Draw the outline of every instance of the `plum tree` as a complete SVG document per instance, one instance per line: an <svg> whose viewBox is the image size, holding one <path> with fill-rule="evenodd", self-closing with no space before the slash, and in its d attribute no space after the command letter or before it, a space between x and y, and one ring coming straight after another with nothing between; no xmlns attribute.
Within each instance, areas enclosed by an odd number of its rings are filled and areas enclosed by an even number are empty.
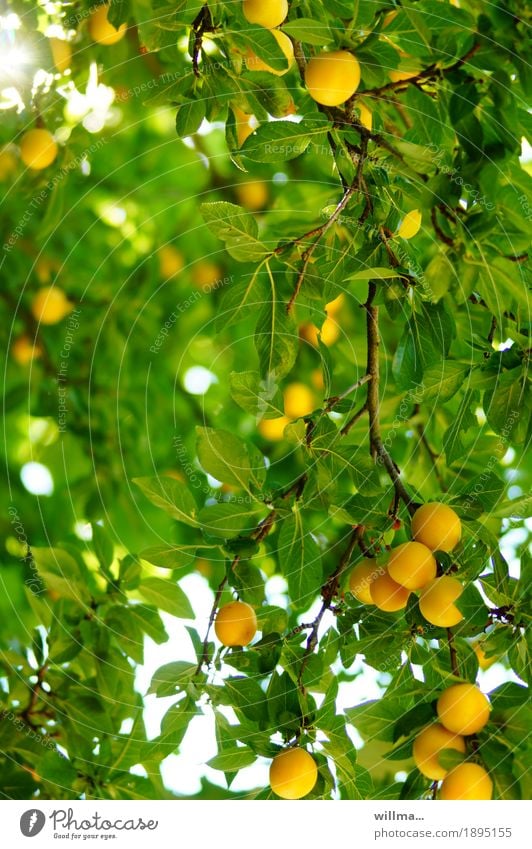
<svg viewBox="0 0 532 849"><path fill-rule="evenodd" d="M322 53L310 59L306 67L305 76L305 83L310 96L317 102L326 106L337 106L346 102L356 91L360 82L360 66L354 55L347 51L331 51Z"/></svg>
<svg viewBox="0 0 532 849"><path fill-rule="evenodd" d="M430 550L424 545L418 542L407 542L401 544L392 550L387 563L388 572L394 581L411 590L418 590L436 577L437 564Z"/></svg>
<svg viewBox="0 0 532 849"><path fill-rule="evenodd" d="M374 604L370 591L370 586L372 581L379 576L381 570L378 566L376 560L372 558L368 558L357 564L351 572L349 578L349 590L355 597L359 601L365 604Z"/></svg>
<svg viewBox="0 0 532 849"><path fill-rule="evenodd" d="M257 24L270 29L278 26L283 23L288 13L288 0L268 0L268 2L263 2L263 0L243 0L242 4L242 8L245 18L251 23Z"/></svg>
<svg viewBox="0 0 532 849"><path fill-rule="evenodd" d="M490 714L490 704L487 698L476 685L470 683L452 684L439 697L437 703L437 711L440 722L450 731L457 734L468 735L477 733L487 724Z"/></svg>
<svg viewBox="0 0 532 849"><path fill-rule="evenodd" d="M215 634L224 646L246 646L251 642L257 631L257 618L253 607L243 601L233 601L222 606L217 613L215 621Z"/></svg>
<svg viewBox="0 0 532 849"><path fill-rule="evenodd" d="M52 164L56 158L58 153L58 146L53 136L48 130L41 128L38 128L27 131L23 136L20 143L20 156L25 165L35 170L43 170Z"/></svg>
<svg viewBox="0 0 532 849"><path fill-rule="evenodd" d="M117 29L108 19L108 15L110 7L110 3L103 3L96 8L92 13L88 22L88 28L89 34L93 41L106 46L110 46L115 44L125 36L127 29L127 25L123 22Z"/></svg>
<svg viewBox="0 0 532 849"><path fill-rule="evenodd" d="M412 518L412 533L415 540L425 545L433 551L439 550L449 552L453 550L461 539L461 521L455 511L447 505L433 502L429 502L417 509Z"/></svg>
<svg viewBox="0 0 532 849"><path fill-rule="evenodd" d="M440 790L440 799L445 800L491 800L493 792L493 783L488 773L481 765L471 762L466 762L455 767L447 773Z"/></svg>
<svg viewBox="0 0 532 849"><path fill-rule="evenodd" d="M442 780L447 774L448 770L440 763L439 756L444 749L452 749L464 753L466 750L464 738L451 732L438 722L428 726L417 735L413 744L413 756L416 766L422 774L433 780Z"/></svg>
<svg viewBox="0 0 532 849"><path fill-rule="evenodd" d="M386 612L395 612L406 607L410 594L410 590L394 581L388 572L385 568L382 573L371 582L369 589L371 598L376 607Z"/></svg>
<svg viewBox="0 0 532 849"><path fill-rule="evenodd" d="M294 800L303 798L311 792L316 783L318 775L317 766L313 757L304 748L297 747L283 750L274 758L270 767L270 785L275 794L284 799Z"/></svg>
<svg viewBox="0 0 532 849"><path fill-rule="evenodd" d="M463 585L455 578L445 574L430 581L421 589L419 601L419 608L425 619L435 626L448 628L457 625L463 618L461 611L456 607L455 602L461 595L463 591Z"/></svg>

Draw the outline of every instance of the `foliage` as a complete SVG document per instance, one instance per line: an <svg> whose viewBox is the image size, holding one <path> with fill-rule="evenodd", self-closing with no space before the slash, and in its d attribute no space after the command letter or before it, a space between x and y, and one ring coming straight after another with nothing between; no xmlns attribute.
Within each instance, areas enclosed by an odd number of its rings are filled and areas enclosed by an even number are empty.
<svg viewBox="0 0 532 849"><path fill-rule="evenodd" d="M437 696L455 680L477 681L479 661L472 644L481 638L484 655L497 658L504 681L491 692L491 721L468 745L493 779L495 799L527 796L525 685L529 683L526 531L529 485L523 459L530 435L528 271L528 234L532 204L529 167L520 163L521 137L530 135L526 24L516 0L489 5L472 0L393 3L293 0L283 29L294 43L296 62L285 74L286 59L269 30L245 22L239 2L115 0L110 21L129 25L126 37L109 47L90 41L87 25L93 3L8 1L21 26L1 17L0 44L12 37L27 58L1 72L2 277L4 374L4 460L7 476L1 511L0 723L3 798L171 798L159 771L164 758L178 750L191 722L202 713L214 717L218 753L207 765L225 775L228 789L239 771L295 742L312 750L319 769L313 798L428 798L435 789L412 765L412 742L421 728L434 719ZM389 614L359 603L347 590L349 569L369 554L382 564L390 547L410 539L411 513L426 500L449 503L463 520L463 540L451 554L438 554L439 573L454 573L467 586L458 603L465 619L448 632L428 624L412 594L405 611ZM179 581L200 571L214 593L213 611L236 594L255 608L261 634L248 648L219 648ZM144 695L134 685L147 637L160 646L168 640L165 615L186 620L195 661L177 659L155 671L148 693L171 700L155 739L145 733ZM337 108L319 107L304 89L304 65L322 48L350 49L360 62L363 82L353 98ZM21 136L33 125L47 127L59 142L59 156L45 171L27 170L18 159ZM282 439L268 439L262 426L283 415L283 391L295 381L310 387L316 405L287 423ZM31 308L37 291L48 284L65 290L74 310L53 326L40 323ZM379 672L381 698L344 707L355 679L370 668ZM22 484L19 470L31 461L50 469L54 493L40 496ZM55 70L49 35L67 34L72 50L71 71ZM208 392L191 391L186 376L198 365L212 374ZM402 221L412 210L421 210L421 229L408 240L397 235ZM280 74L248 69L249 49ZM511 543L522 555L520 579L509 574ZM282 602L271 604L273 576L285 578ZM237 798L206 781L199 796ZM26 362L15 354L21 337L35 347ZM242 116L254 116L258 129L242 138ZM390 81L390 72L415 66L409 79ZM250 184L266 192L259 204L249 201ZM246 797L273 798L270 789L257 788ZM361 122L360 105L372 113L372 128Z"/></svg>

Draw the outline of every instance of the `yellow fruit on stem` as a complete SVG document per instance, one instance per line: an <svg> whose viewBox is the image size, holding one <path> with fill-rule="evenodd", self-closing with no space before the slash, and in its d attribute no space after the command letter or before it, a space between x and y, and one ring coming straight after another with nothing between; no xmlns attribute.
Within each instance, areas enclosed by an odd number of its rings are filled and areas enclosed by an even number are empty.
<svg viewBox="0 0 532 849"><path fill-rule="evenodd" d="M461 539L461 523L460 519L453 509L447 505L434 502L430 502L423 505L417 510L412 518L412 533L415 540L425 545L433 551L439 550L447 552L452 551Z"/></svg>
<svg viewBox="0 0 532 849"><path fill-rule="evenodd" d="M164 245L158 251L160 274L163 279L170 279L179 273L183 268L185 264L184 258L181 252L172 245Z"/></svg>
<svg viewBox="0 0 532 849"><path fill-rule="evenodd" d="M257 632L257 618L254 610L249 604L239 601L235 601L222 606L217 613L215 621L215 634L224 646L245 646L249 644Z"/></svg>
<svg viewBox="0 0 532 849"><path fill-rule="evenodd" d="M235 190L240 205L252 211L260 210L265 208L267 204L269 196L268 185L265 181L259 180L254 180L238 184Z"/></svg>
<svg viewBox="0 0 532 849"><path fill-rule="evenodd" d="M247 66L249 71L263 71L271 73L278 76L282 76L288 72L293 64L294 60L294 51L292 42L288 36L283 32L279 30L271 30L272 34L275 38L288 63L287 67L279 70L272 67L265 61L258 56L251 50L248 51L246 61Z"/></svg>
<svg viewBox="0 0 532 849"><path fill-rule="evenodd" d="M30 130L23 135L20 144L20 152L21 158L26 166L35 170L41 170L49 166L56 158L58 151L57 145L51 133L45 129L40 128Z"/></svg>
<svg viewBox="0 0 532 849"><path fill-rule="evenodd" d="M294 800L302 798L312 791L316 783L318 775L317 766L315 760L304 748L291 748L281 752L273 759L269 772L270 785L275 794L284 799Z"/></svg>
<svg viewBox="0 0 532 849"><path fill-rule="evenodd" d="M9 150L0 150L0 182L11 176L16 171L17 165L17 160L14 154Z"/></svg>
<svg viewBox="0 0 532 849"><path fill-rule="evenodd" d="M440 724L436 723L427 727L418 734L414 741L413 748L413 759L419 771L428 778L435 780L442 780L449 771L439 763L439 754L446 749L453 749L459 752L466 752L465 742L462 736L454 734Z"/></svg>
<svg viewBox="0 0 532 849"><path fill-rule="evenodd" d="M436 626L446 628L455 626L463 619L463 615L454 603L461 595L463 591L463 586L457 579L451 576L445 575L432 580L422 588L419 600L419 607L422 614L427 621Z"/></svg>
<svg viewBox="0 0 532 849"><path fill-rule="evenodd" d="M406 542L393 549L388 560L387 567L390 575L394 581L411 590L419 589L436 577L437 565L431 551L425 546L417 542Z"/></svg>
<svg viewBox="0 0 532 849"><path fill-rule="evenodd" d="M305 83L311 97L320 104L330 106L337 106L346 102L356 91L360 82L360 66L356 58L347 51L336 51L334 52L323 52L309 61L305 71Z"/></svg>
<svg viewBox="0 0 532 849"><path fill-rule="evenodd" d="M63 39L53 37L49 39L52 56L54 64L58 72L64 73L71 67L72 55L72 51L70 43Z"/></svg>
<svg viewBox="0 0 532 849"><path fill-rule="evenodd" d="M379 609L388 612L395 612L405 607L410 595L410 591L393 580L385 568L382 574L375 578L370 585L370 595L373 602Z"/></svg>
<svg viewBox="0 0 532 849"><path fill-rule="evenodd" d="M73 305L68 299L62 289L55 286L41 288L34 297L31 306L31 310L34 317L39 323L47 325L52 325L59 322L72 311Z"/></svg>
<svg viewBox="0 0 532 849"><path fill-rule="evenodd" d="M366 105L362 103L357 103L359 114L359 120L361 125L371 132L373 124L372 119L372 113Z"/></svg>
<svg viewBox="0 0 532 849"><path fill-rule="evenodd" d="M437 702L437 711L440 721L448 730L458 734L469 735L477 733L486 725L489 719L490 707L489 701L476 685L468 683L452 685L443 692Z"/></svg>
<svg viewBox="0 0 532 849"><path fill-rule="evenodd" d="M262 419L258 426L259 433L266 439L270 441L279 441L283 439L284 431L285 427L290 423L290 419L286 415L272 419Z"/></svg>
<svg viewBox="0 0 532 849"><path fill-rule="evenodd" d="M108 12L111 4L105 3L96 8L92 13L89 19L88 26L89 34L92 40L100 44L108 46L116 43L124 37L128 26L123 22L117 29L108 21Z"/></svg>
<svg viewBox="0 0 532 849"><path fill-rule="evenodd" d="M270 29L279 26L286 19L288 12L288 0L255 0L243 0L242 7L243 13L248 22L262 26Z"/></svg>
<svg viewBox="0 0 532 849"><path fill-rule="evenodd" d="M286 416L293 419L303 417L311 413L316 408L316 400L314 394L311 389L304 384L299 382L295 382L288 385L284 392L284 411Z"/></svg>
<svg viewBox="0 0 532 849"><path fill-rule="evenodd" d="M407 240L412 238L417 234L420 229L422 221L421 212L416 209L410 211L405 215L397 232L397 235Z"/></svg>
<svg viewBox="0 0 532 849"><path fill-rule="evenodd" d="M374 603L370 591L370 584L382 573L382 568L378 566L375 559L364 559L361 563L356 565L350 574L349 581L349 590L355 597L359 601L364 604L373 605Z"/></svg>
<svg viewBox="0 0 532 849"><path fill-rule="evenodd" d="M34 359L40 357L41 351L39 347L33 344L27 335L22 335L15 339L11 348L11 353L14 360L20 365L27 365Z"/></svg>
<svg viewBox="0 0 532 849"><path fill-rule="evenodd" d="M466 762L455 767L449 771L441 786L440 799L445 800L492 800L493 783L488 773L482 766L470 762Z"/></svg>

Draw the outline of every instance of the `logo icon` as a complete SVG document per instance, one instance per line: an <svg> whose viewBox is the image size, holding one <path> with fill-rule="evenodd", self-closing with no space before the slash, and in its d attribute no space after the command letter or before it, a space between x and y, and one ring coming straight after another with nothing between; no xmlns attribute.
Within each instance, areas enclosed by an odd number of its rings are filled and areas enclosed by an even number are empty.
<svg viewBox="0 0 532 849"><path fill-rule="evenodd" d="M20 829L23 835L27 837L33 837L40 833L44 826L46 821L45 813L37 809L30 809L22 814L20 821Z"/></svg>

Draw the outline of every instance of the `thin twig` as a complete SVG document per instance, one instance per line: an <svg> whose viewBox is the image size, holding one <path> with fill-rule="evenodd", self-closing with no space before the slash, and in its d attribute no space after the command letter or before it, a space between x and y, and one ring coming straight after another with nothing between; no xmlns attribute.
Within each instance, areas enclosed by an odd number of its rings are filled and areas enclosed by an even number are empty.
<svg viewBox="0 0 532 849"><path fill-rule="evenodd" d="M372 376L370 374L366 374L358 380L342 393L339 395L328 398L324 410L325 413L330 412L334 407L352 393L371 380Z"/></svg>
<svg viewBox="0 0 532 849"><path fill-rule="evenodd" d="M362 406L340 430L340 435L345 436L367 411L367 401Z"/></svg>
<svg viewBox="0 0 532 849"><path fill-rule="evenodd" d="M451 669L454 676L456 677L460 677L457 654L452 631L449 627L447 630L447 640L449 648Z"/></svg>
<svg viewBox="0 0 532 849"><path fill-rule="evenodd" d="M217 588L210 614L206 634L202 646L202 650L196 671L197 676L201 671L203 664L209 666L210 660L208 646L210 632L214 622L221 597L227 582L227 576L225 576ZM232 562L231 568L232 570L239 560L239 555L237 555Z"/></svg>
<svg viewBox="0 0 532 849"><path fill-rule="evenodd" d="M298 684L303 694L306 690L302 684L302 677L309 658L314 651L318 642L318 631L325 612L331 608L332 602L338 590L339 580L342 574L349 565L351 560L352 554L364 530L363 526L357 526L351 533L348 545L341 557L337 567L322 587L322 593L323 603L311 626L311 631L308 637L298 676Z"/></svg>

